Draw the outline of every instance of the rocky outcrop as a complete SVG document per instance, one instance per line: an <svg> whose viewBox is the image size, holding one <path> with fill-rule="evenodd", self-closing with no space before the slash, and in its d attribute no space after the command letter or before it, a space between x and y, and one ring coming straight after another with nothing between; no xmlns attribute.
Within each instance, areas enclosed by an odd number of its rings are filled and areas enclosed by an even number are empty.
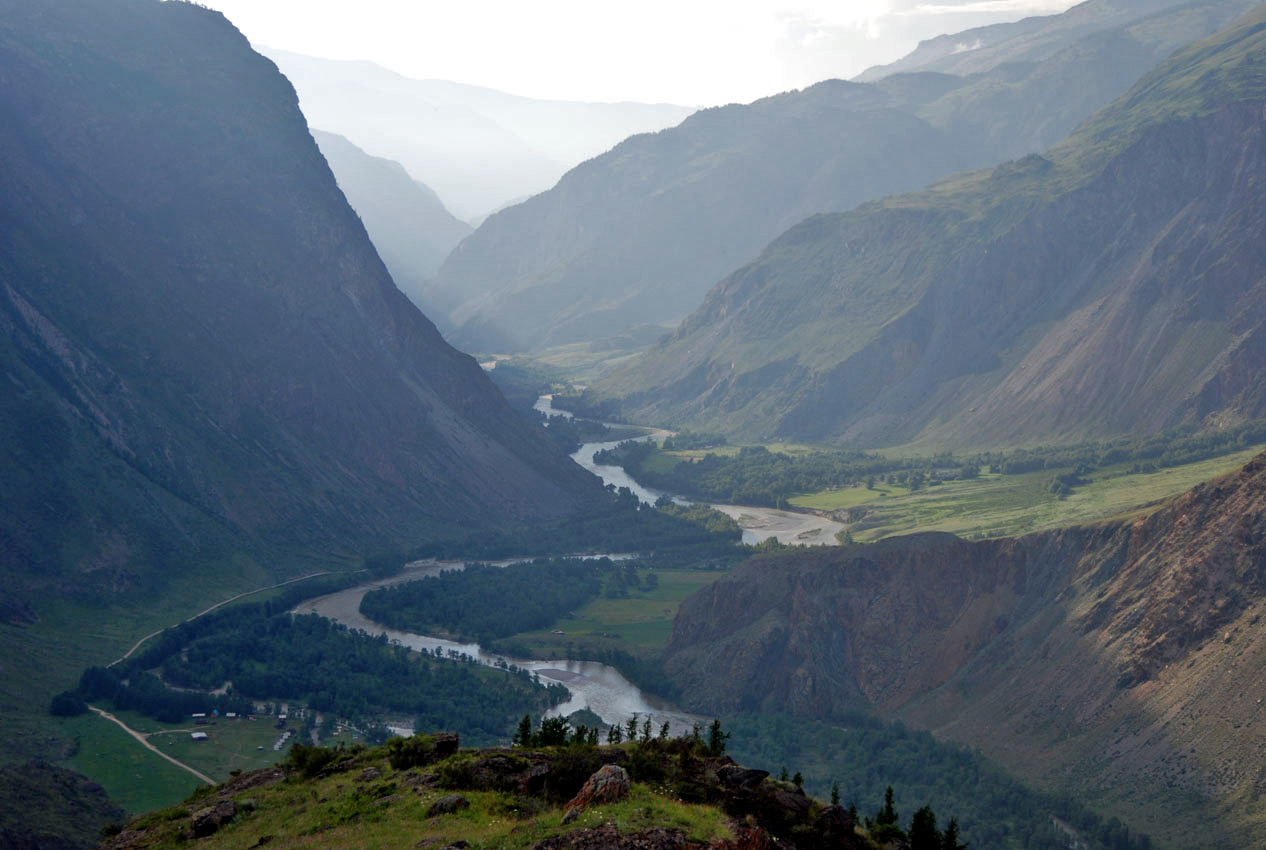
<svg viewBox="0 0 1266 850"><path fill-rule="evenodd" d="M212 806L201 809L193 813L190 818L190 832L192 837L199 838L212 835L236 816L238 808L232 799L222 799Z"/></svg>
<svg viewBox="0 0 1266 850"><path fill-rule="evenodd" d="M428 807L426 817L434 817L445 814L450 814L470 807L470 802L463 796L454 794L444 796L437 799Z"/></svg>
<svg viewBox="0 0 1266 850"><path fill-rule="evenodd" d="M981 748L1021 774L1055 786L1076 775L1080 793L1092 793L1147 824L1201 823L1213 812L1241 825L1261 811L1259 750L1266 747L1266 730L1255 722L1262 708L1255 695L1266 685L1266 634L1257 624L1266 610L1266 460L1263 454L1233 475L1207 483L1142 518L1007 539L969 542L944 534L917 535L868 545L755 559L681 604L665 664L693 708L709 714L764 709L830 719L859 706L906 719ZM1180 819L1156 817L1168 805L1186 813Z"/></svg>
<svg viewBox="0 0 1266 850"><path fill-rule="evenodd" d="M627 772L621 766L608 764L603 766L589 778L578 792L565 806L565 817L574 820L576 816L590 806L598 806L616 802L628 796L630 789L630 781Z"/></svg>

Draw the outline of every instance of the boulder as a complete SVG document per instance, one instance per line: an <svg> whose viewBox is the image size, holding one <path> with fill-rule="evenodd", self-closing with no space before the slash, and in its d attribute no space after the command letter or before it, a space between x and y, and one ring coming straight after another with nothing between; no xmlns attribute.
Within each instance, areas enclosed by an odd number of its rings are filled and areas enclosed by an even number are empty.
<svg viewBox="0 0 1266 850"><path fill-rule="evenodd" d="M204 837L215 833L222 826L230 821L237 813L236 804L231 800L222 800L213 806L202 809L194 813L191 817L191 832L196 837Z"/></svg>
<svg viewBox="0 0 1266 850"><path fill-rule="evenodd" d="M444 759L454 754L458 751L460 744L459 736L455 733L439 733L432 736L434 759L437 761Z"/></svg>
<svg viewBox="0 0 1266 850"><path fill-rule="evenodd" d="M747 789L753 788L769 776L769 771L747 768L732 764L720 768L716 771L718 779L726 786Z"/></svg>
<svg viewBox="0 0 1266 850"><path fill-rule="evenodd" d="M608 764L603 766L588 779L580 790L566 805L567 810L582 810L591 805L602 805L615 802L627 796L630 790L630 782L627 772L621 766Z"/></svg>
<svg viewBox="0 0 1266 850"><path fill-rule="evenodd" d="M464 809L469 808L470 804L466 798L460 795L448 795L438 799L431 804L427 811L427 817L433 817L444 814L449 814Z"/></svg>

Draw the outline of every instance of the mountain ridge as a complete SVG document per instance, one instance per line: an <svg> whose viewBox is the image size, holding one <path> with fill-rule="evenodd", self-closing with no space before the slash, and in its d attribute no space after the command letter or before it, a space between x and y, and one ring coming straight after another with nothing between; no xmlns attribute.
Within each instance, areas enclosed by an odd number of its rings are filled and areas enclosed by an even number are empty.
<svg viewBox="0 0 1266 850"><path fill-rule="evenodd" d="M875 445L910 443L980 447L1084 439L1191 422L1206 423L1261 416L1263 399L1248 379L1261 339L1254 291L1261 286L1256 161L1263 156L1260 131L1263 12L1260 7L1227 31L1183 51L1045 155L1033 155L984 171L959 174L921 192L864 205L851 213L811 218L772 243L760 259L720 283L668 341L597 385L600 392L623 397L626 416L759 438Z"/></svg>
<svg viewBox="0 0 1266 850"><path fill-rule="evenodd" d="M903 74L873 83L830 81L754 102L701 111L677 127L635 138L567 173L555 188L490 217L446 260L433 285L436 300L459 305L436 319L452 342L471 351L522 351L611 337L634 325L672 323L697 307L711 285L758 255L763 246L810 214L845 211L871 199L915 189L964 169L982 167L1048 147L1071 132L1079 121L1117 96L1174 49L1223 26L1250 3L1201 2L1093 31L1039 61L1012 62L967 77L928 73Z"/></svg>

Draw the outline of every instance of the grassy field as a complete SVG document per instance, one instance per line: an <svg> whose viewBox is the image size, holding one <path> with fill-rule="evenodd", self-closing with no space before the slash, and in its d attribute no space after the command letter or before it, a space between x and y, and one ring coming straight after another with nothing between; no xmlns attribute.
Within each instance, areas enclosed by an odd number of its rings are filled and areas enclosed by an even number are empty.
<svg viewBox="0 0 1266 850"><path fill-rule="evenodd" d="M244 560L224 562L203 571L176 572L162 592L119 596L117 603L59 598L37 606L38 622L27 627L0 624L0 758L16 762L39 757L80 772L102 785L113 800L131 812L143 811L181 799L199 782L193 776L156 756L110 722L91 714L69 719L53 717L47 713L52 694L74 687L85 666L110 664L145 634L171 625L233 595L279 580L258 565ZM191 765L213 776L220 776L213 765L191 761ZM152 727L132 726L143 732L159 726L129 713L127 721L150 723ZM307 573L332 566L326 564L298 566ZM272 591L244 601L266 598L280 591ZM272 756L271 740L264 751Z"/></svg>
<svg viewBox="0 0 1266 850"><path fill-rule="evenodd" d="M872 490L862 486L826 490L807 495L794 497L788 500L788 505L826 511L842 510L909 493L907 488L896 485L877 483Z"/></svg>
<svg viewBox="0 0 1266 850"><path fill-rule="evenodd" d="M789 501L798 507L830 511L865 505L869 508L865 517L848 528L856 540L867 541L919 531L946 531L973 538L1007 536L1122 516L1151 509L1151 505L1182 493L1200 483L1238 469L1266 447L1260 446L1204 461L1143 474L1128 474L1128 464L1094 471L1087 476L1089 483L1075 487L1073 492L1062 499L1050 491L1051 470L1009 476L985 474L974 480L953 481L913 492L891 492L880 496L860 488L828 491L795 497Z"/></svg>
<svg viewBox="0 0 1266 850"><path fill-rule="evenodd" d="M660 585L650 592L632 592L629 598L617 599L598 598L552 624L548 628L514 635L509 641L529 647L534 653L545 657L560 656L568 644L581 644L598 648L616 648L639 655L653 654L664 648L670 638L673 620L680 602L701 588L717 580L724 571L684 570L656 570ZM563 631L563 635L552 634L554 630Z"/></svg>
<svg viewBox="0 0 1266 850"><path fill-rule="evenodd" d="M102 786L113 801L129 812L137 813L172 804L184 798L203 783L191 774L167 762L143 747L115 724L94 714L87 714L76 717L56 719L53 723L57 731L73 744L73 753L60 765L87 775Z"/></svg>
<svg viewBox="0 0 1266 850"><path fill-rule="evenodd" d="M254 720L241 719L221 719L214 725L180 727L150 735L150 743L180 761L189 765L218 780L226 780L233 769L252 770L270 766L284 756L288 747L277 753L271 748L281 735L268 717ZM207 741L194 741L190 736L190 731L205 731L209 736Z"/></svg>

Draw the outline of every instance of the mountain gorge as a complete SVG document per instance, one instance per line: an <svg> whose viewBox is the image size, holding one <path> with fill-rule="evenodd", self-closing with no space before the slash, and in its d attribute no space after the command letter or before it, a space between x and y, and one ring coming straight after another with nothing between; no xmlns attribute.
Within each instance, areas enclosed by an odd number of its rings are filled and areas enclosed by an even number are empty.
<svg viewBox="0 0 1266 850"><path fill-rule="evenodd" d="M940 735L976 746L1019 774L1049 787L1082 792L1176 846L1254 846L1262 840L1260 755L1266 745L1259 695L1266 676L1266 638L1258 624L1266 605L1266 456L1260 456L1240 472L1202 486L1144 517L1015 538L970 542L943 534L916 535L865 546L756 558L682 604L676 620L666 666L698 712L783 711L830 720L862 706L911 721Z"/></svg>
<svg viewBox="0 0 1266 850"><path fill-rule="evenodd" d="M307 551L342 558L501 522L563 517L592 501L600 483L566 460L513 412L472 359L446 346L433 325L397 290L308 132L291 85L221 16L191 4L131 0L105 5L89 0L59 0L36 4L6 2L0 28L1 153L0 362L7 390L0 397L0 461L7 484L0 495L0 523L7 606L20 613L41 594L119 592L166 581L177 563L209 564L244 553L269 564L282 552Z"/></svg>
<svg viewBox="0 0 1266 850"><path fill-rule="evenodd" d="M673 322L695 308L715 281L757 256L763 246L797 222L816 213L847 210L867 200L917 188L959 170L982 167L1045 148L1066 135L1081 120L1116 97L1172 51L1227 24L1252 4L1245 2L1201 2L1175 7L1159 0L1107 4L1091 0L1090 10L1109 5L1115 10L1051 51L1043 41L1008 53L993 66L963 75L927 72L895 75L871 84L830 81L746 105L704 110L672 129L634 138L569 172L555 188L491 217L448 258L432 286L436 303L456 303L449 315L435 318L456 345L471 351L516 351L608 337L635 325ZM1041 20L1043 29L1064 29L1058 16Z"/></svg>
<svg viewBox="0 0 1266 850"><path fill-rule="evenodd" d="M770 245L758 260L719 283L673 337L603 384L602 391L625 398L625 413L640 419L721 430L742 436L875 445L914 444L976 446L1074 439L1261 417L1266 411L1258 375L1263 367L1263 199L1266 12L1259 8L1228 29L1179 53L1044 156L1033 155L981 172L957 176L920 193L865 205L850 213L809 219Z"/></svg>
<svg viewBox="0 0 1266 850"><path fill-rule="evenodd" d="M360 217L373 243L397 286L420 308L422 285L433 276L449 252L473 230L470 226L452 216L432 190L411 178L399 163L369 155L338 134L314 130L313 136L349 202Z"/></svg>
<svg viewBox="0 0 1266 850"><path fill-rule="evenodd" d="M274 61L297 89L305 116L313 127L343 135L368 153L401 163L411 175L436 191L447 207L464 220L475 221L503 207L550 188L567 169L584 160L603 153L628 136L676 125L695 109L671 104L593 103L535 99L445 80L419 80L406 77L370 62L336 61L260 47L260 51Z"/></svg>

